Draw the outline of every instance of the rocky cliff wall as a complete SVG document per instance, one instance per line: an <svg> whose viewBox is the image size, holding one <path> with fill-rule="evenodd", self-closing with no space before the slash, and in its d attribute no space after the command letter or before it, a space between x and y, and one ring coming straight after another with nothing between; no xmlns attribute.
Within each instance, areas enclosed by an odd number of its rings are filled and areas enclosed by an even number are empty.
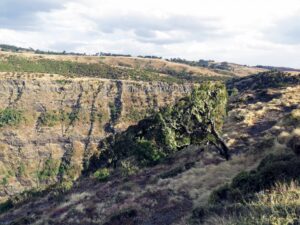
<svg viewBox="0 0 300 225"><path fill-rule="evenodd" d="M66 79L58 75L11 73L1 73L0 84L0 120L7 121L0 124L0 202L10 196L23 191L35 188L44 188L58 181L69 180L74 180L79 176L85 161L97 149L99 141L107 136L123 130L148 115L151 111L170 104L190 92L193 86L192 84L170 84L159 82L148 82L126 81L84 78Z"/></svg>

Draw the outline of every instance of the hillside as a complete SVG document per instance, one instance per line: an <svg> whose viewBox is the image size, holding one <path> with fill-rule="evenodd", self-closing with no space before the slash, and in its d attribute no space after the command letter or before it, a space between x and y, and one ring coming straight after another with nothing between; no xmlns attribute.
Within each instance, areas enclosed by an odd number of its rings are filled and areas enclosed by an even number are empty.
<svg viewBox="0 0 300 225"><path fill-rule="evenodd" d="M229 77L209 71L210 75L205 75L197 73L191 75L179 72L185 67L171 64L167 66L161 60L153 60L110 57L101 58L97 57L42 55L37 55L29 53L19 54L5 52L0 54L0 146L1 150L0 165L0 179L1 183L0 196L0 202L24 191L34 189L42 190L58 182L64 181L64 185L69 186L77 179L81 172L83 165L97 148L99 141L111 135L125 130L147 116L167 105L171 105L180 98L189 94L197 83L204 80L227 80ZM173 70L172 75L154 71L163 70L169 67ZM132 63L132 68L118 65L125 62ZM149 69L149 62L156 68ZM69 168L66 172L63 168L67 164Z"/></svg>
<svg viewBox="0 0 300 225"><path fill-rule="evenodd" d="M76 181L71 189L64 183L63 189L51 188L43 192L27 192L2 205L2 209L15 207L0 216L0 224L158 224L217 224L249 224L237 217L227 218L226 213L234 213L235 203L224 203L226 207L221 212L219 202L209 206L212 191L227 183L241 172L255 170L262 159L272 154L276 156L267 159L277 166L274 175L258 179L269 181L268 185L264 184L258 189L246 189L255 193L264 188L269 188L284 177L294 180L298 180L299 159L293 152L299 152L299 129L300 75L294 75L278 72L266 72L242 78L236 78L227 82L229 93L228 114L223 127L223 136L230 149L231 159L227 161L218 154L214 146L191 145L171 154L158 164L144 167L133 167L130 155L124 157L125 161L116 164L118 169L109 175L106 170L99 170L99 173L87 173ZM2 149L16 149L12 151L6 151L2 167L8 165L16 171L20 170L18 160L26 161L26 155L33 156L32 148L39 149L37 157L45 160L43 173L39 173L42 179L46 178L46 184L54 183L52 158L49 162L49 156L64 159L73 168L81 167L82 153L87 144L90 154L98 152L97 145L101 150L100 140L116 132L129 138L127 127L144 118L140 117L128 122L132 109L143 110L173 104L182 96L188 96L193 87L189 84L165 84L158 82L116 81L86 78L73 78L67 82L61 77L44 75L39 78L28 75L25 87L15 81L10 82L4 78L2 90L16 90L11 93L7 91L2 106L11 101L13 106L25 107L30 112L27 121L21 121L18 128L2 128L3 139L7 147ZM26 175L9 176L9 184L4 184L5 189L4 196L15 186L24 184L26 180L30 180L29 166L38 160L32 158L25 167ZM66 121L54 119L53 111L69 113ZM243 187L233 184L241 178L236 178L231 186L242 192ZM105 111L108 116L103 116L103 123L94 117L100 113L105 115ZM262 163L255 172L260 176L267 176L260 172L264 167ZM91 91L92 86L101 87L99 95ZM300 190L295 185L283 190ZM243 176L244 181L238 184L247 184L248 176ZM107 130L98 127L107 123ZM247 207L251 207L255 203L242 209L247 213ZM293 164L292 171L286 170ZM219 198L223 201L223 195L218 194ZM71 118L76 118L81 118L72 122ZM122 108L116 110L112 105ZM38 122L46 121L43 126ZM40 108L34 102L40 102ZM153 98L154 105L148 98ZM145 117L152 115L145 112ZM62 101L63 109L58 103ZM25 186L17 191L24 190ZM146 87L152 90L148 92ZM80 111L76 106L80 105Z"/></svg>
<svg viewBox="0 0 300 225"><path fill-rule="evenodd" d="M202 67L156 59L113 56L87 56L0 52L0 213L0 224L143 224L214 224L216 219L224 220L221 213L219 218L215 217L219 202L208 207L215 189L222 187L241 172L255 169L263 158L271 154L292 154L292 150L297 152L300 92L300 75L295 73L269 72L255 68L232 64L226 69ZM214 126L206 115L215 115ZM205 104L210 106L217 111L203 110ZM224 150L224 143L230 150L230 158ZM235 208L236 202L225 203ZM217 194L219 201L226 201ZM203 90L195 94L198 87ZM205 98L210 101L202 105ZM238 217L230 220L238 221Z"/></svg>
<svg viewBox="0 0 300 225"><path fill-rule="evenodd" d="M55 55L43 54L23 53L1 52L0 50L0 71L23 72L57 73L66 75L87 76L98 76L104 78L124 79L145 80L158 80L170 82L191 81L195 81L229 79L232 77L239 77L265 71L267 70L254 67L249 67L236 64L229 64L229 69L218 69L195 66L159 59L142 58L132 57L89 56L67 55ZM54 68L61 68L57 72ZM123 77L125 73L127 77Z"/></svg>

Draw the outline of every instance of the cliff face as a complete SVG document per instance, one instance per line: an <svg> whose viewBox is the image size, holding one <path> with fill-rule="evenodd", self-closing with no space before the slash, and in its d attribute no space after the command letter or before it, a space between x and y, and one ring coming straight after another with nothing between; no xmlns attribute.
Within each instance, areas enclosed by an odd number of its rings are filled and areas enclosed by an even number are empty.
<svg viewBox="0 0 300 225"><path fill-rule="evenodd" d="M192 88L193 84L168 84L160 82L146 82L110 80L91 78L71 78L67 79L58 75L15 73L2 73L0 81L0 107L2 118L7 123L0 123L0 202L10 196L32 188L44 188L60 180L75 180L79 175L83 167L84 163L97 148L100 140L114 133L122 131L154 110L172 103L177 99L189 93ZM18 122L11 122L16 116L11 114L16 112Z"/></svg>

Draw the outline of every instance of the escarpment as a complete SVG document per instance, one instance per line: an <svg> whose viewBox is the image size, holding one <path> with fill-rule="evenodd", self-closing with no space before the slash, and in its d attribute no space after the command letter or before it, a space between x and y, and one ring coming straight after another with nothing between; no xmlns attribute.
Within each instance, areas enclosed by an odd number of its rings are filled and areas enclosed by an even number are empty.
<svg viewBox="0 0 300 225"><path fill-rule="evenodd" d="M59 181L75 180L80 174L87 159L97 150L99 141L108 136L124 130L130 126L161 107L172 103L191 92L193 84L173 84L161 82L126 81L91 78L67 78L57 75L21 73L2 73L0 81L0 202L15 194L34 188L44 188Z"/></svg>

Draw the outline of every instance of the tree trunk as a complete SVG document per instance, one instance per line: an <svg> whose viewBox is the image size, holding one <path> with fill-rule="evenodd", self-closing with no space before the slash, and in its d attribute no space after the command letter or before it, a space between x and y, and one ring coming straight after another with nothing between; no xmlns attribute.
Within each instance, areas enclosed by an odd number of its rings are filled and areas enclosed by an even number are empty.
<svg viewBox="0 0 300 225"><path fill-rule="evenodd" d="M229 149L224 140L223 139L216 130L214 122L211 122L211 131L212 133L215 137L221 146L221 155L223 155L227 161L228 160L230 159Z"/></svg>

